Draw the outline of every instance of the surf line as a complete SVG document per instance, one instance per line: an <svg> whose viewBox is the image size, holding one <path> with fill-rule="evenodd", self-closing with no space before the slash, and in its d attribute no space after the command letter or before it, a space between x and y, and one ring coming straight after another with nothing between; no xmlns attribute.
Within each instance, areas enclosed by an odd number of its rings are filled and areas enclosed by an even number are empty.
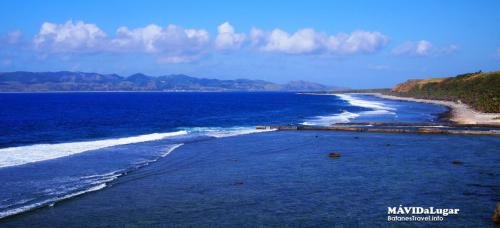
<svg viewBox="0 0 500 228"><path fill-rule="evenodd" d="M72 155L94 150L115 146L160 140L167 138L188 134L189 133L183 130L181 131L162 133L155 133L129 137L108 139L92 141L74 142L51 144L38 144L26 146L12 147L0 149L0 168L20 165L48 160Z"/></svg>

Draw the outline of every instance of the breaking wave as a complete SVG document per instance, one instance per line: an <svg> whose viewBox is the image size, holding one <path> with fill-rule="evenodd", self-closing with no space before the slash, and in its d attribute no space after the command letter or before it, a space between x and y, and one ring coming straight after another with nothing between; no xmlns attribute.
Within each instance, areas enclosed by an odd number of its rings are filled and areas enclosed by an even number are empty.
<svg viewBox="0 0 500 228"><path fill-rule="evenodd" d="M12 147L0 149L0 168L20 165L63 157L72 155L88 151L100 149L108 147L145 142L159 140L171 137L188 134L186 131L175 131L177 132L159 133L147 134L143 135L128 137L91 141L50 144L38 144L26 146Z"/></svg>
<svg viewBox="0 0 500 228"><path fill-rule="evenodd" d="M106 187L106 183L102 183L88 188L84 190L79 191L60 197L55 197L31 204L26 205L12 209L4 211L0 211L0 219L6 217L14 215L20 213L32 210L48 205L53 206L55 202L75 197L82 194L90 192L97 191Z"/></svg>
<svg viewBox="0 0 500 228"><path fill-rule="evenodd" d="M325 116L318 116L311 119L302 123L302 125L315 125L322 126L329 125L335 123L345 123L351 121L349 120L354 118L359 117L359 114L353 113L346 111L341 112L343 113L333 115Z"/></svg>
<svg viewBox="0 0 500 228"><path fill-rule="evenodd" d="M248 134L258 133L263 132L272 131L274 130L261 130L256 129L256 127L224 127L194 127L190 128L184 128L182 129L192 134L197 135L201 135L210 137L219 138L229 137Z"/></svg>
<svg viewBox="0 0 500 228"><path fill-rule="evenodd" d="M187 128L174 132L149 134L129 137L91 141L79 142L73 142L54 144L38 144L27 146L13 147L0 149L0 168L13 166L43 161L72 155L85 152L114 146L160 140L177 136L176 140L183 140L182 137L193 138L201 137L220 138L248 134L270 131L272 130L256 130L255 127L232 127L228 128L210 127L196 127L194 128ZM46 206L53 206L57 202L75 197L83 194L100 190L104 188L111 182L132 170L141 168L159 160L160 158L165 157L184 144L184 143L169 144L164 150L153 159L144 161L138 164L134 164L128 169L118 170L106 173L85 175L77 177L73 177L61 178L65 180L59 183L55 187L51 185L37 191L41 194L34 198L31 197L14 201L7 199L0 203L0 219Z"/></svg>
<svg viewBox="0 0 500 228"><path fill-rule="evenodd" d="M102 174L96 174L83 176L75 178L69 178L68 183L60 183L60 186L53 188L48 188L43 191L44 197L38 199L34 198L31 198L23 200L19 200L11 204L5 205L0 205L0 219L6 217L40 208L46 206L53 206L58 202L78 196L83 194L100 190L106 187L108 183L114 181L128 171L125 170L119 170ZM134 168L139 168L156 161L161 157L165 157L173 151L184 144L172 144L159 157L151 161L147 161L141 165Z"/></svg>
<svg viewBox="0 0 500 228"><path fill-rule="evenodd" d="M347 101L350 105L360 107L369 108L374 110L375 111L391 111L395 110L395 109L381 102L365 100L353 96L349 94L335 94L335 95L343 100Z"/></svg>
<svg viewBox="0 0 500 228"><path fill-rule="evenodd" d="M369 111L364 111L353 113L345 110L342 112L337 114L324 116L317 116L309 119L303 122L302 125L328 126L332 124L339 123L348 123L353 119L357 118L361 116L378 115L396 115L395 108L391 107L384 103L375 101L365 100L359 98L348 94L331 94L338 97L343 100L347 101L350 105L358 107L373 109Z"/></svg>

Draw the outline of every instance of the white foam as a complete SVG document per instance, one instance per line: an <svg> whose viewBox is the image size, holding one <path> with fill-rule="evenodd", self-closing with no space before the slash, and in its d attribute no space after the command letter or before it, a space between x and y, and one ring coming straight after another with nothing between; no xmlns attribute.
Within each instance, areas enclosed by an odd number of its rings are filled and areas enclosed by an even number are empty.
<svg viewBox="0 0 500 228"><path fill-rule="evenodd" d="M391 107L384 103L375 101L363 100L348 94L335 94L335 95L344 100L348 102L350 105L360 107L368 108L374 110L358 112L359 116L366 115L396 115L395 111L394 113L395 108Z"/></svg>
<svg viewBox="0 0 500 228"><path fill-rule="evenodd" d="M82 180L84 179L101 178L111 176L117 175L121 173L123 171L121 170L116 170L118 171L114 171L102 174L96 174L94 175L82 176L78 178Z"/></svg>
<svg viewBox="0 0 500 228"><path fill-rule="evenodd" d="M257 129L254 127L231 127L227 128L219 127L196 127L194 128L187 128L186 130L191 133L197 133L199 134L217 138L229 137L248 134L258 133L263 132L273 131L276 129L265 130Z"/></svg>
<svg viewBox="0 0 500 228"><path fill-rule="evenodd" d="M170 137L188 134L187 131L176 131L178 132L158 133L148 134L130 137L118 138L93 141L75 142L52 144L38 144L27 146L13 147L0 149L0 168L48 160L72 155L84 152L108 147L152 141L164 139Z"/></svg>
<svg viewBox="0 0 500 228"><path fill-rule="evenodd" d="M36 198L30 198L26 199L22 199L9 204L1 205L0 204L0 209L2 209L18 205L23 204L24 204L35 199Z"/></svg>
<svg viewBox="0 0 500 228"><path fill-rule="evenodd" d="M182 144L175 144L170 146L166 151L166 152L161 155L161 157L164 157L168 155L173 151L184 144L180 143Z"/></svg>
<svg viewBox="0 0 500 228"><path fill-rule="evenodd" d="M106 187L108 185L105 183L101 183L101 184L88 188L88 189L69 194L61 197L55 197L48 199L39 202L24 206L9 210L5 211L0 211L0 219L9 216L24 212L38 208L44 206L48 204L51 206L53 206L55 202L67 199L83 194L90 192L97 191Z"/></svg>
<svg viewBox="0 0 500 228"><path fill-rule="evenodd" d="M354 118L359 117L359 114L353 113L346 111L341 112L343 113L327 116L318 116L311 119L302 123L302 125L309 125L326 126L330 125L334 123L346 123L351 121L349 120Z"/></svg>
<svg viewBox="0 0 500 228"><path fill-rule="evenodd" d="M108 185L106 184L116 179L123 174L119 171L107 172L109 173L91 175L79 177L83 182L93 186L85 190L79 191L60 197L54 197L38 202L27 205L4 211L0 211L0 219L5 217L24 212L48 205L49 206L54 206L56 202L74 197L83 194L90 192L96 191L102 189ZM166 149L165 153L161 154L161 157L165 157L178 148L184 144L175 144L171 145ZM59 190L55 191L51 189L48 189L47 195L58 195L78 188L72 187L74 188L67 188L62 191ZM28 199L26 200L22 200L9 205L1 206L0 208L6 208L25 203L34 200L32 199ZM158 158L153 161L159 160Z"/></svg>
<svg viewBox="0 0 500 228"><path fill-rule="evenodd" d="M394 113L395 108L391 107L384 103L375 101L364 100L353 96L349 94L312 94L315 95L333 95L338 97L343 100L347 101L350 105L360 107L373 109L369 111L363 111L354 113L347 111L343 111L342 113L326 116L317 116L309 119L301 124L303 125L307 125L328 126L337 123L346 123L358 117L366 115L396 115L395 111Z"/></svg>
<svg viewBox="0 0 500 228"><path fill-rule="evenodd" d="M365 115L395 115L395 112L394 112L387 110L374 110L372 111L367 111L359 112L360 114Z"/></svg>
<svg viewBox="0 0 500 228"><path fill-rule="evenodd" d="M395 109L381 102L372 101L364 100L360 99L348 94L333 94L336 96L348 102L350 105L355 106L373 109L376 110L384 110L388 111L391 110L395 110Z"/></svg>
<svg viewBox="0 0 500 228"><path fill-rule="evenodd" d="M119 177L122 176L122 173L113 173L93 180L92 179L88 179L83 182L90 182L90 184L97 184L110 182L115 180Z"/></svg>

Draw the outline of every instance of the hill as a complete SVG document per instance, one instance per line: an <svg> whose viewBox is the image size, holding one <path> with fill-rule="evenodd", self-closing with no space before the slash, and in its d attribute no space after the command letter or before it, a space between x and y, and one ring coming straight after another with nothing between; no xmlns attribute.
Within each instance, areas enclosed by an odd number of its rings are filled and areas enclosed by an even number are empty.
<svg viewBox="0 0 500 228"><path fill-rule="evenodd" d="M467 104L478 111L492 113L500 113L500 71L486 72L486 73L479 71L480 72L469 73L458 75L454 77L425 79L417 80L409 80L403 83L396 85L389 93L393 95L400 96L427 99L454 101L459 101Z"/></svg>
<svg viewBox="0 0 500 228"><path fill-rule="evenodd" d="M316 83L303 81L294 81L284 84L279 84L261 80L250 80L246 79L226 80L199 78L192 77L185 75L167 75L155 77L139 73L124 77L114 74L105 74L63 71L59 72L31 72L20 71L12 72L0 73L0 92L39 92L62 91L319 91L336 90L341 88L332 86L328 86Z"/></svg>

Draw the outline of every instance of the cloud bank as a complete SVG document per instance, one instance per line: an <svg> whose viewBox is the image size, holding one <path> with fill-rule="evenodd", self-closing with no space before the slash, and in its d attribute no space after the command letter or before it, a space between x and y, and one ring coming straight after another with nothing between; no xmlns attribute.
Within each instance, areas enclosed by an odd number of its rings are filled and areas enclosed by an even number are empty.
<svg viewBox="0 0 500 228"><path fill-rule="evenodd" d="M203 54L210 43L210 38L207 30L197 29L187 29L174 25L170 25L163 27L153 24L148 25L144 27L134 29L130 29L126 27L119 27L113 37L109 36L96 25L83 22L84 21L69 21L63 24L56 24L47 22L43 23L38 33L32 40L35 49L42 52L53 53L100 53L104 52L117 53L144 53L153 54L157 56L160 61L177 63L193 61Z"/></svg>
<svg viewBox="0 0 500 228"><path fill-rule="evenodd" d="M324 32L319 32L311 28L304 28L291 32L278 28L267 30L260 29L255 27L246 33L237 31L229 22L224 22L217 27L217 32L213 39L207 30L196 28L186 28L176 25L163 26L152 24L136 28L120 27L112 34L108 34L95 24L70 20L62 24L44 22L41 26L38 33L30 40L33 49L44 55L57 54L73 54L106 53L122 54L129 53L140 53L154 56L159 63L184 63L196 61L204 56L217 52L226 53L241 51L247 51L271 53L280 53L290 55L320 55L324 56L341 55L354 55L376 53L386 48L390 40L388 36L377 31L356 30L349 33L328 34ZM452 53L458 48L453 45L445 47L435 47L429 40L408 41L392 49L391 54L398 56L427 56L437 53ZM14 31L4 36L8 44L18 44L22 36L21 31Z"/></svg>
<svg viewBox="0 0 500 228"><path fill-rule="evenodd" d="M153 54L157 55L160 62L175 63L191 62L199 58L206 50L210 42L210 38L208 32L202 29L187 29L174 25L169 25L166 27L162 27L152 24L141 28L131 29L124 27L119 27L116 32L116 37L109 41L109 51L118 52L137 52Z"/></svg>
<svg viewBox="0 0 500 228"><path fill-rule="evenodd" d="M388 37L378 32L372 32L359 30L349 34L341 33L334 35L330 35L323 33L317 32L313 29L309 28L301 29L294 33L290 34L280 29L275 29L271 31L265 31L255 28L251 30L251 37L253 46L263 51L274 52L281 52L291 54L311 54L315 53L324 54L353 54L372 53L377 51L384 47L389 41Z"/></svg>

